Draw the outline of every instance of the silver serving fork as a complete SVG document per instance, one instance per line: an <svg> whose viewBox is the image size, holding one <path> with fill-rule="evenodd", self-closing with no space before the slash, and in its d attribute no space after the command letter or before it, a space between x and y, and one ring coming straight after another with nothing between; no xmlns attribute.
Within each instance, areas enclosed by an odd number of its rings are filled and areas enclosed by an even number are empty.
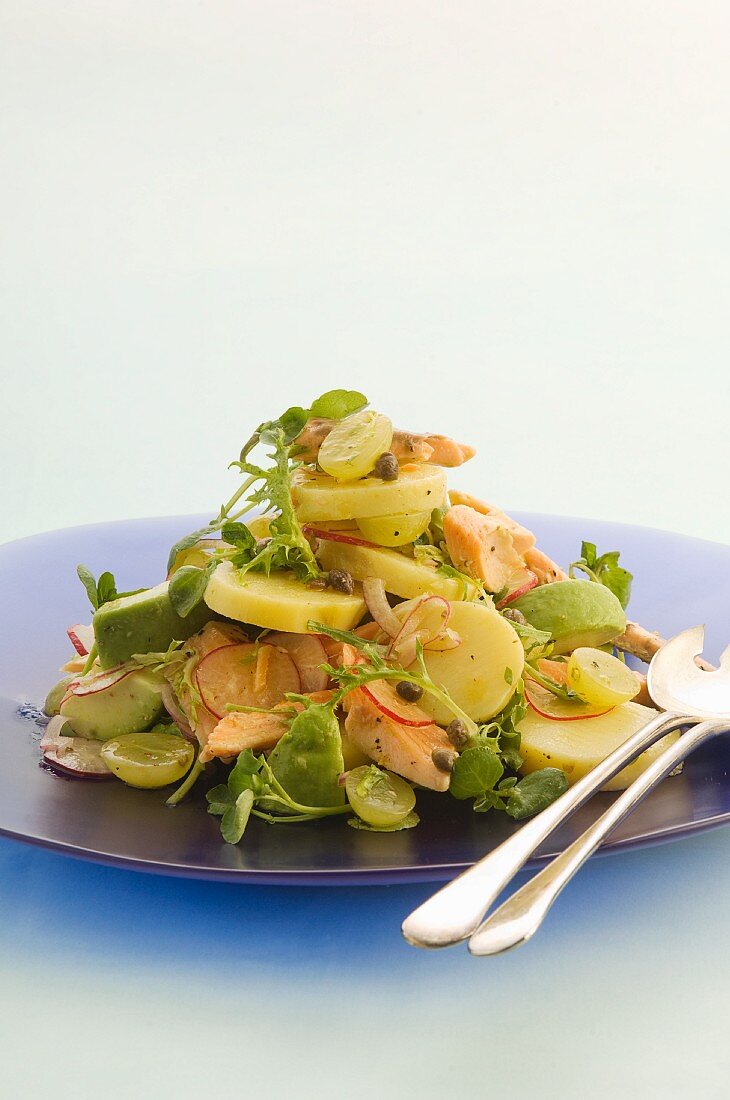
<svg viewBox="0 0 730 1100"><path fill-rule="evenodd" d="M665 644L653 658L648 675L650 694L663 711L536 817L526 823L511 838L436 893L406 918L401 928L406 939L416 946L435 948L452 945L471 937L469 948L475 954L494 954L526 941L534 933L560 891L596 847L666 775L697 746L730 726L730 647L724 651L719 670L701 671L695 660L702 651L704 627L689 628ZM611 806L608 811L575 842L497 910L480 928L480 923L496 898L548 835L638 755L670 731L683 726L694 727L669 748Z"/></svg>

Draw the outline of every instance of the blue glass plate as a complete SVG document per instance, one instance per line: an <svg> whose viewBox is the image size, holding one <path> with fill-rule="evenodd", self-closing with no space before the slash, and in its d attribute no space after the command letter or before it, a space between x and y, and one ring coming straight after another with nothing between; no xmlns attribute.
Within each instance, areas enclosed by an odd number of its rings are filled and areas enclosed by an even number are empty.
<svg viewBox="0 0 730 1100"><path fill-rule="evenodd" d="M95 861L159 873L244 882L295 884L377 883L438 880L451 877L501 842L517 826L502 815L475 815L468 806L446 796L418 792L419 828L395 834L370 834L349 829L342 818L290 826L252 822L240 847L222 844L217 821L206 814L203 788L188 802L172 810L164 806L165 791L139 792L113 780L105 782L62 778L40 765L38 714L48 688L59 678L58 668L70 655L65 633L67 625L90 620L88 604L74 569L82 561L96 574L111 568L122 591L156 583L164 571L168 548L181 535L201 525L205 518L192 516L109 523L43 534L0 547L0 602L4 643L0 672L0 731L3 747L0 775L0 834ZM631 616L668 636L696 623L707 623L706 654L715 661L730 636L730 547L659 531L598 521L528 514L518 517L537 533L540 545L560 563L577 557L582 538L596 542L600 550L621 549L623 561L635 574ZM687 763L682 776L666 781L613 835L603 852L665 841L730 821L730 739L722 738L700 751ZM539 863L569 844L607 805L610 795L598 795L549 840L534 862Z"/></svg>

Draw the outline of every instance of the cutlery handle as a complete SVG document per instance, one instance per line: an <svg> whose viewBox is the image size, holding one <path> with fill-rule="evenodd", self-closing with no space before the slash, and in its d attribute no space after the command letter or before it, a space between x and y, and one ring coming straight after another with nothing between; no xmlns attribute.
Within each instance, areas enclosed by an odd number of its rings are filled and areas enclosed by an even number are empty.
<svg viewBox="0 0 730 1100"><path fill-rule="evenodd" d="M728 728L728 721L710 720L697 725L665 750L612 804L605 813L562 853L517 891L482 924L469 941L469 951L475 955L493 955L524 943L536 932L556 898L586 860L604 840L673 769L700 745Z"/></svg>
<svg viewBox="0 0 730 1100"><path fill-rule="evenodd" d="M497 848L445 886L410 914L402 924L402 934L414 946L434 948L449 946L467 939L476 930L487 911L502 890L550 833L634 758L670 730L684 724L695 724L698 719L671 713L662 713L648 723L538 815L520 827L517 832Z"/></svg>

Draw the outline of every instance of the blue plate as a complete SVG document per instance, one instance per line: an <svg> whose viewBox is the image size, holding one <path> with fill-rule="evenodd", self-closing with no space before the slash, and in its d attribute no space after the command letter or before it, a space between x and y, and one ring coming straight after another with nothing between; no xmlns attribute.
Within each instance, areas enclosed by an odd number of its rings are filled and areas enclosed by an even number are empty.
<svg viewBox="0 0 730 1100"><path fill-rule="evenodd" d="M252 822L240 847L221 843L217 821L205 813L205 781L193 799L174 809L164 807L165 792L134 790L120 783L62 778L40 764L38 716L47 690L59 677L58 668L70 656L65 631L69 624L90 619L85 594L75 575L76 563L85 562L95 574L111 568L122 590L157 583L164 570L168 548L181 535L201 525L205 518L192 516L102 524L43 534L0 547L0 602L5 645L0 670L0 731L4 742L0 780L0 834L90 860L158 873L243 882L294 884L378 883L439 880L452 876L496 846L517 827L503 815L476 815L464 804L443 795L418 792L419 828L395 834L369 834L349 829L341 818L286 827ZM538 534L539 544L558 561L567 562L578 556L581 538L596 542L601 550L620 548L623 561L635 574L631 616L668 636L696 623L707 623L706 655L716 660L730 634L730 547L663 532L596 521L528 514L518 517ZM679 777L666 781L613 835L603 851L658 843L730 821L730 739L720 739L694 755ZM606 807L611 795L598 795L569 821L538 853L536 864L565 847Z"/></svg>

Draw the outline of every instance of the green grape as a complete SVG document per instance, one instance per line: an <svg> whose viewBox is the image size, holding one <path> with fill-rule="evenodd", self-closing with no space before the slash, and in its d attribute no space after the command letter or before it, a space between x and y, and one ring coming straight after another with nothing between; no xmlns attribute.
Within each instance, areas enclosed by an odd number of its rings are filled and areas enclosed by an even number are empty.
<svg viewBox="0 0 730 1100"><path fill-rule="evenodd" d="M391 421L385 416L371 410L365 410L340 420L325 438L319 450L318 463L322 470L339 481L350 481L364 477L371 473L378 458L389 450L392 441L393 429Z"/></svg>
<svg viewBox="0 0 730 1100"><path fill-rule="evenodd" d="M131 786L141 788L159 788L178 781L187 773L193 761L194 753L193 746L181 736L161 730L152 730L147 732L124 734L105 742L101 750L101 755L108 768L120 779Z"/></svg>
<svg viewBox="0 0 730 1100"><path fill-rule="evenodd" d="M586 647L578 647L570 657L567 670L567 684L582 699L593 706L604 707L611 707L623 704L634 698L640 689L640 683L637 675L616 657L598 649Z"/></svg>
<svg viewBox="0 0 730 1100"><path fill-rule="evenodd" d="M372 826L386 826L398 824L413 810L416 800L412 787L401 777L372 765L364 765L351 770L346 776L346 791L348 799L354 811L361 820Z"/></svg>
<svg viewBox="0 0 730 1100"><path fill-rule="evenodd" d="M392 547L407 545L419 537L428 528L431 517L431 511L408 514L357 519L357 524L364 537L369 541L381 546Z"/></svg>

